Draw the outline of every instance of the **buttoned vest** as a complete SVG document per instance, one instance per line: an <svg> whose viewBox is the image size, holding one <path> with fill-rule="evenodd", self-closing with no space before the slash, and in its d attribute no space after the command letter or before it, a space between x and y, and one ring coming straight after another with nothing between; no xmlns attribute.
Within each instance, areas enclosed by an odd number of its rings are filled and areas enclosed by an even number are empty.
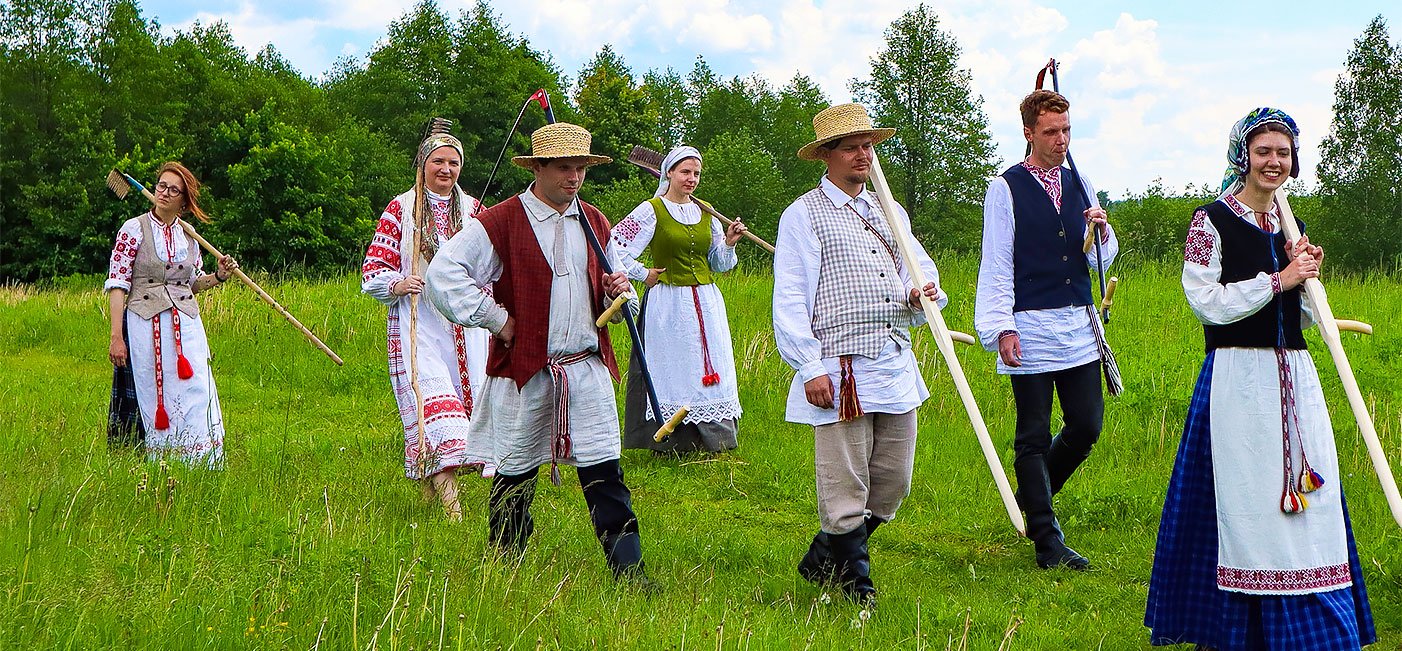
<svg viewBox="0 0 1402 651"><path fill-rule="evenodd" d="M1013 264L1014 282L1014 311L1049 309L1092 304L1089 269L1082 250L1086 226L1083 212L1088 208L1070 171L1060 167L1062 194L1061 209L1059 213L1042 184L1021 164L1015 164L1002 174L1012 194L1014 218Z"/></svg>
<svg viewBox="0 0 1402 651"><path fill-rule="evenodd" d="M199 317L198 304L193 296L192 283L201 258L198 246L193 237L187 237L189 249L186 259L179 263L167 263L158 258L149 215L143 214L138 219L141 229L142 239L133 263L132 286L127 298L127 309L144 319L150 319L174 306L191 317ZM179 232L180 228L173 228L172 232Z"/></svg>
<svg viewBox="0 0 1402 651"><path fill-rule="evenodd" d="M821 344L823 358L855 354L875 359L889 339L908 346L911 340L908 329L914 322L914 312L907 306L908 295L897 269L895 241L879 204L872 203L865 221L849 204L837 208L820 187L801 196L820 247L819 277L812 317L813 332Z"/></svg>

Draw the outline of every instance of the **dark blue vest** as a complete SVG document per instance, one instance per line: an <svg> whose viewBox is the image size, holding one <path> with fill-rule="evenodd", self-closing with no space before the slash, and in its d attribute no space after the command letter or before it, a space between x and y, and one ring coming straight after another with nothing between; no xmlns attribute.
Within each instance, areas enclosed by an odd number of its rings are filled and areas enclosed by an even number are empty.
<svg viewBox="0 0 1402 651"><path fill-rule="evenodd" d="M1205 210L1217 231L1222 267L1219 282L1224 285L1254 278L1260 273L1275 274L1289 264L1286 255L1286 239L1283 232L1269 234L1243 219L1219 199L1198 209ZM1256 312L1233 323L1222 325L1204 325L1206 351L1222 348L1282 348L1302 350L1307 347L1302 333L1301 314L1302 285L1274 296L1271 301ZM1305 228L1304 223L1297 219L1297 225L1303 235Z"/></svg>
<svg viewBox="0 0 1402 651"><path fill-rule="evenodd" d="M1088 207L1069 169L1061 167L1062 208L1059 214L1046 191L1037 179L1020 164L1015 164L1002 174L1012 194L1014 225L1013 255L1014 289L1014 311L1049 309L1092 304L1089 269L1082 250L1086 226L1084 212Z"/></svg>

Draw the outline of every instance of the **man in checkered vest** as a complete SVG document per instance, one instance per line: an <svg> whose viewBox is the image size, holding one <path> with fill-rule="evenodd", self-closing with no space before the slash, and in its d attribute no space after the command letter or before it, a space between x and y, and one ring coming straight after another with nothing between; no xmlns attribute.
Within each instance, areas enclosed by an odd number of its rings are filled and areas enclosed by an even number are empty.
<svg viewBox="0 0 1402 651"><path fill-rule="evenodd" d="M798 151L800 159L824 161L828 170L817 187L798 198L781 216L776 247L773 314L776 343L782 358L796 370L787 401L787 421L814 426L816 480L820 528L797 570L805 580L840 587L851 599L866 605L876 596L870 575L869 536L880 525L891 520L910 489L916 436L916 409L929 395L911 349L910 327L925 321L917 290L897 251L897 244L875 195L866 189L876 144L894 135L894 129L874 128L863 106L847 104L827 108L814 118L816 139ZM941 306L948 301L938 291L938 272L926 252L916 243L916 256L927 279L923 294ZM909 215L897 204L898 218L909 228Z"/></svg>
<svg viewBox="0 0 1402 651"><path fill-rule="evenodd" d="M1030 155L990 182L984 205L984 230L975 311L975 326L985 349L998 352L997 371L1010 377L1017 414L1014 448L1019 504L1026 515L1026 536L1034 542L1035 560L1041 568L1087 569L1089 561L1066 545L1051 500L1090 453L1101 432L1103 412L1101 351L1097 337L1089 268L1097 262L1095 248L1086 249L1083 241L1090 226L1100 224L1102 261L1107 270L1119 247L1090 183L1065 166L1070 139L1069 104L1059 93L1038 89L1024 99L1020 108ZM1050 434L1053 392L1060 401L1064 424L1056 438Z"/></svg>

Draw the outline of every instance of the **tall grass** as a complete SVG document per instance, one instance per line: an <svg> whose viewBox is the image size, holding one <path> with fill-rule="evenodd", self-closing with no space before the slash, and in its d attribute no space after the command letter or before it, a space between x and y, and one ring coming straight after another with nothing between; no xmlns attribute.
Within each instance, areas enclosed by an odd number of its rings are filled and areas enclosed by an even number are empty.
<svg viewBox="0 0 1402 651"><path fill-rule="evenodd" d="M1147 646L1142 616L1161 504L1201 353L1201 332L1183 302L1175 265L1124 267L1110 331L1129 388L1108 404L1103 441L1058 500L1069 542L1095 563L1091 573L1036 570L1029 543L1017 537L1005 517L966 416L926 331L915 340L932 398L921 409L914 487L897 520L877 533L872 546L880 604L871 617L799 580L793 568L816 527L811 428L783 422L783 407L791 372L774 351L766 269L724 277L745 410L737 452L672 461L629 451L623 462L641 521L648 571L661 590L645 595L613 582L594 541L578 485L542 486L535 507L538 529L520 562L499 560L485 549L485 481L462 479L467 521L450 525L402 474L401 437L385 371L383 309L359 293L356 278L277 282L268 289L347 361L338 369L250 293L234 285L200 296L228 431L226 470L213 472L155 463L107 449L103 434L109 385L104 307L97 280L0 288L0 644L19 648L742 649L1135 649ZM1310 334L1330 402L1365 575L1384 650L1402 646L1402 532L1392 523L1325 351ZM1378 325L1375 338L1347 335L1347 346L1393 464L1402 467L1402 385L1397 379L1402 340L1388 321L1402 297L1392 278L1330 280L1335 313ZM991 354L965 347L959 355L1008 468L1014 415L1008 382L994 374ZM976 259L939 255L951 327L970 330Z"/></svg>

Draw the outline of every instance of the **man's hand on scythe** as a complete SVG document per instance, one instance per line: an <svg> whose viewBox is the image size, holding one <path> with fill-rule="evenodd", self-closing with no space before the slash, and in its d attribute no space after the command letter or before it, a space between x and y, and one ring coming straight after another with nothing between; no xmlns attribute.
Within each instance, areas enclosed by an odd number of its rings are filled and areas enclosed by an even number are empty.
<svg viewBox="0 0 1402 651"><path fill-rule="evenodd" d="M940 292L933 282L927 282L923 290L923 294L925 298L932 302L936 302L940 296ZM922 292L912 287L909 292L908 302L911 307L916 310L923 309L920 300Z"/></svg>

